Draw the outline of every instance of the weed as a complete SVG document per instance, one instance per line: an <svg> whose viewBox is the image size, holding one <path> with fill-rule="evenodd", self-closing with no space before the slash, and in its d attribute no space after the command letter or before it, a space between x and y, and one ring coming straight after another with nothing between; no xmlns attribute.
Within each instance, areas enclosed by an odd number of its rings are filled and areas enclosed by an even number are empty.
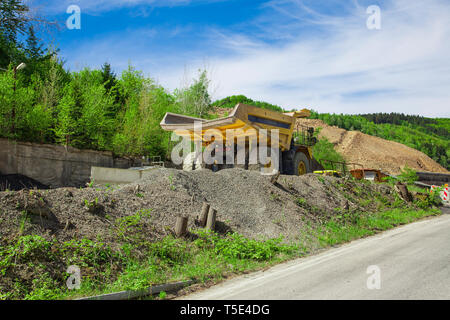
<svg viewBox="0 0 450 320"><path fill-rule="evenodd" d="M143 219L151 216L151 210L146 209L142 209L135 214L116 219L116 224L117 234L119 238L126 241L134 239L135 241L141 239L141 234L140 234L143 230Z"/></svg>
<svg viewBox="0 0 450 320"><path fill-rule="evenodd" d="M361 207L368 207L371 203L372 205L373 200L371 199L367 199L363 200L359 200L361 201L359 203Z"/></svg>
<svg viewBox="0 0 450 320"><path fill-rule="evenodd" d="M168 236L160 241L148 244L149 252L153 256L166 263L170 265L174 265L188 262L190 258L188 245L185 241L177 239L171 236Z"/></svg>
<svg viewBox="0 0 450 320"><path fill-rule="evenodd" d="M354 198L350 195L346 193L343 194L344 198L345 198L350 202L354 203L356 202Z"/></svg>
<svg viewBox="0 0 450 320"><path fill-rule="evenodd" d="M170 183L170 188L173 192L174 190L175 192L176 188L173 182L173 176L171 173L168 178Z"/></svg>
<svg viewBox="0 0 450 320"><path fill-rule="evenodd" d="M441 187L435 188L434 190L429 192L426 197L425 199L422 199L414 201L414 204L418 207L424 209L434 206L441 206L442 204L442 200L440 196L440 192L443 190L443 186Z"/></svg>
<svg viewBox="0 0 450 320"><path fill-rule="evenodd" d="M113 259L114 260L120 260L120 255L116 253L109 247L105 244L101 242L95 242L91 240L87 239L83 239L79 240L73 240L63 243L61 248L61 252L66 258L70 265L71 264L77 265L81 267L99 267L103 264L109 262Z"/></svg>
<svg viewBox="0 0 450 320"><path fill-rule="evenodd" d="M20 220L19 229L19 234L22 235L24 233L25 229L25 227L26 223L30 221L30 219L26 211L23 211L21 212L22 216Z"/></svg>
<svg viewBox="0 0 450 320"><path fill-rule="evenodd" d="M301 207L305 207L307 204L307 200L303 198L297 198L296 201L297 205L299 205Z"/></svg>
<svg viewBox="0 0 450 320"><path fill-rule="evenodd" d="M264 241L260 241L252 239L248 239L239 234L235 233L230 234L223 238L212 232L208 231L199 231L197 234L200 239L194 240L195 244L201 248L212 247L215 253L223 256L228 259L232 258L262 260L268 260L278 253L282 252L287 253L291 252L296 249L292 246L286 245L281 243L284 238L281 237Z"/></svg>
<svg viewBox="0 0 450 320"><path fill-rule="evenodd" d="M344 209L340 207L337 207L333 209L336 213L341 213L345 210Z"/></svg>
<svg viewBox="0 0 450 320"><path fill-rule="evenodd" d="M272 201L279 200L280 196L278 194L274 193L270 195L270 198Z"/></svg>

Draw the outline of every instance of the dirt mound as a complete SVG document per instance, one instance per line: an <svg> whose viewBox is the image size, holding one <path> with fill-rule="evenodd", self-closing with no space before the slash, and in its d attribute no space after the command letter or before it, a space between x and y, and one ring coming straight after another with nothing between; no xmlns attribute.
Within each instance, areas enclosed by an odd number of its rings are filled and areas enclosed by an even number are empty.
<svg viewBox="0 0 450 320"><path fill-rule="evenodd" d="M228 169L214 173L208 170L185 172L173 169L162 168L154 170L148 179L137 184L130 184L114 190L110 187L106 188L88 188L84 189L66 188L37 191L24 190L17 192L0 192L0 233L3 240L12 239L21 234L35 234L61 241L84 238L103 241L115 247L118 235L110 230L115 230L118 219L142 212L150 213L143 220L148 239L158 239L171 233L178 215L185 215L189 217L189 226L191 230L197 228L195 221L205 200L218 210L217 230L222 233L234 231L252 238L272 238L282 235L289 239L297 239L306 223L325 220L340 210L371 210L372 200L381 196L387 204L395 199L392 189L385 185L357 183L342 178L322 177L311 174L299 177L295 176L280 176L277 184L273 185L270 181L270 177L262 176L258 171L247 171L239 169Z"/></svg>
<svg viewBox="0 0 450 320"><path fill-rule="evenodd" d="M16 191L24 189L48 189L49 187L33 179L23 175L18 174L2 175L0 173L0 191L10 190L14 190Z"/></svg>
<svg viewBox="0 0 450 320"><path fill-rule="evenodd" d="M385 172L395 175L399 174L406 165L418 171L425 171L443 173L448 173L448 171L425 154L417 150L396 142L365 134L358 131L349 131L333 126L329 126L320 120L314 119L298 119L296 124L318 128L322 128L318 137L324 137L334 144L336 150L343 155L347 162L359 163L366 168L371 168L380 169Z"/></svg>

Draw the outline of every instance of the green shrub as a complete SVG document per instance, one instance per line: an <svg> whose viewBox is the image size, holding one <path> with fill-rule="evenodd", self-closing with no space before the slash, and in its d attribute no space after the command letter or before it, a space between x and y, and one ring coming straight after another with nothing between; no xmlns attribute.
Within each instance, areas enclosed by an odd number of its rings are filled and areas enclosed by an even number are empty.
<svg viewBox="0 0 450 320"><path fill-rule="evenodd" d="M80 240L73 240L63 243L61 248L61 252L66 258L70 265L71 264L88 267L98 267L105 263L109 262L112 260L120 260L121 258L118 253L114 252L110 247L103 243L99 242L95 242L91 240L87 239L82 239Z"/></svg>
<svg viewBox="0 0 450 320"><path fill-rule="evenodd" d="M223 256L226 258L232 258L258 260L269 260L279 253L288 253L293 251L294 247L288 245L282 244L282 237L263 241L246 238L239 234L235 233L230 234L225 237L221 237L215 233L207 231L200 231L196 234L200 237L195 242L198 247L212 247L215 253Z"/></svg>
<svg viewBox="0 0 450 320"><path fill-rule="evenodd" d="M334 148L334 145L330 142L329 142L327 138L323 137L318 140L318 141L313 147L313 155L316 160L327 170L343 170L339 165L335 166L332 164L324 160L339 162L346 162L342 155L337 152ZM316 137L317 137L321 129L317 129L315 133Z"/></svg>
<svg viewBox="0 0 450 320"><path fill-rule="evenodd" d="M427 194L426 198L422 200L416 200L414 204L420 208L425 209L435 206L442 206L442 198L440 197L440 193L443 189L443 186L436 188L431 191Z"/></svg>
<svg viewBox="0 0 450 320"><path fill-rule="evenodd" d="M189 249L187 243L183 241L169 236L157 242L149 243L148 247L149 249L149 254L150 254L160 259L160 261L166 263L170 265L182 264L188 262L190 258L190 254Z"/></svg>

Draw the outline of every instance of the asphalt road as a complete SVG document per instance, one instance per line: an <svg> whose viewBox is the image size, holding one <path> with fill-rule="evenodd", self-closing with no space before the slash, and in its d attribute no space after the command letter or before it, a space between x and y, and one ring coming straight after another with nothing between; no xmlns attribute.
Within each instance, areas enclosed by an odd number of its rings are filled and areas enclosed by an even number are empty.
<svg viewBox="0 0 450 320"><path fill-rule="evenodd" d="M197 293L182 297L180 299L221 300L238 299L284 300L295 299L450 299L450 209L445 209L443 216L421 221L394 229L372 237L355 241L343 246L331 249L317 255L288 262L265 271L239 277Z"/></svg>

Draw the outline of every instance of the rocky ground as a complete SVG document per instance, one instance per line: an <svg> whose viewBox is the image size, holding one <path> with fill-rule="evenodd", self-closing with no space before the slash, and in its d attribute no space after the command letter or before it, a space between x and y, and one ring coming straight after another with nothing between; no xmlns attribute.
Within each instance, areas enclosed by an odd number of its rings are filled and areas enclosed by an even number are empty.
<svg viewBox="0 0 450 320"><path fill-rule="evenodd" d="M208 170L185 172L174 169L155 169L147 180L120 187L65 188L46 190L28 190L0 192L0 235L2 240L10 240L19 235L34 234L63 241L85 238L93 240L100 238L105 242L114 246L116 235L111 230L118 218L129 216L138 212L145 213L145 226L149 239L158 239L172 232L177 216L184 215L189 217L189 229L197 229L196 222L203 202L207 202L218 211L217 230L223 233L234 231L252 238L273 238L282 235L288 239L296 239L305 223L325 219L341 211L375 210L379 203L393 203L396 198L395 191L388 185L354 181L343 178L325 177L310 174L303 176L280 176L277 183L271 184L269 176L264 176L256 171L247 171L239 169L228 169L214 173Z"/></svg>

